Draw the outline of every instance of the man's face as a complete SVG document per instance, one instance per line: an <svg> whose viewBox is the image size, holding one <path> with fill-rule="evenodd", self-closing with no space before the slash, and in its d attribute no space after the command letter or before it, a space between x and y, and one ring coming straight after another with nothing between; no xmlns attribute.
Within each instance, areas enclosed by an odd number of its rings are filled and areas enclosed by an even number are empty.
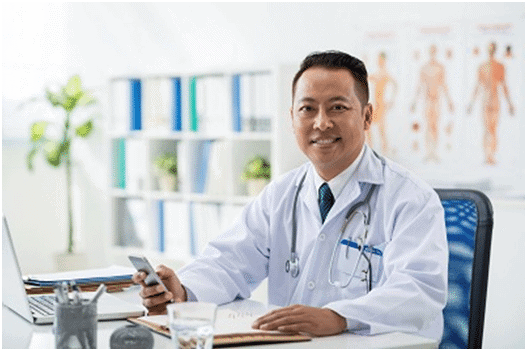
<svg viewBox="0 0 527 351"><path fill-rule="evenodd" d="M347 168L358 156L363 146L365 138L365 131L370 127L372 110L371 104L362 107L355 91L355 81L351 73L346 69L329 69L321 67L312 67L305 71L298 80L291 109L292 122L297 142L300 148L312 162L322 178L329 180Z"/></svg>

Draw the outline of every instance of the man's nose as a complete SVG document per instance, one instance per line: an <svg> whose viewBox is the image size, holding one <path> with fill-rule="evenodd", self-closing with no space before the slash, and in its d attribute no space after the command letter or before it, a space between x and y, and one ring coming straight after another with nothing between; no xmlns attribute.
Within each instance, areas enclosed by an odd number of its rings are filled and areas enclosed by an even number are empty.
<svg viewBox="0 0 527 351"><path fill-rule="evenodd" d="M320 109L315 119L314 128L314 129L318 129L323 131L332 127L333 127L333 123L330 118L327 114L323 109Z"/></svg>

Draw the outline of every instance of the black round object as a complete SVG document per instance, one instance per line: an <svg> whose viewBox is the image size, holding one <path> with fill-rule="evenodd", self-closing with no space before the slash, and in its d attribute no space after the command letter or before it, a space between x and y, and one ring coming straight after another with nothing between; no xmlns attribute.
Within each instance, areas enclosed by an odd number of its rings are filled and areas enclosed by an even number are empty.
<svg viewBox="0 0 527 351"><path fill-rule="evenodd" d="M136 324L130 324L117 329L112 333L110 340L110 349L149 349L153 348L154 343L154 339L151 331L144 327Z"/></svg>

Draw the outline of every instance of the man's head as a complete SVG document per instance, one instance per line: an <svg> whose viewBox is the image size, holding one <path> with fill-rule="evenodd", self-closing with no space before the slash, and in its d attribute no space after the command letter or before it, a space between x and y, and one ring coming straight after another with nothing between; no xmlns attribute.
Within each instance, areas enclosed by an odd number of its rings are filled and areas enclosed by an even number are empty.
<svg viewBox="0 0 527 351"><path fill-rule="evenodd" d="M366 68L362 61L346 53L338 51L327 51L323 52L315 52L307 56L302 62L299 70L293 79L292 94L294 100L296 85L298 80L307 69L317 66L324 67L330 69L345 69L349 70L355 80L355 88L362 105L365 106L369 100L368 76Z"/></svg>
<svg viewBox="0 0 527 351"><path fill-rule="evenodd" d="M320 176L325 180L329 180L342 172L356 159L363 147L365 138L365 132L370 126L372 115L372 106L368 103L367 88L367 74L364 65L361 61L346 54L330 52L310 55L304 61L293 83L293 104L290 110L295 137L300 148L312 162ZM320 55L326 58L321 60Z"/></svg>

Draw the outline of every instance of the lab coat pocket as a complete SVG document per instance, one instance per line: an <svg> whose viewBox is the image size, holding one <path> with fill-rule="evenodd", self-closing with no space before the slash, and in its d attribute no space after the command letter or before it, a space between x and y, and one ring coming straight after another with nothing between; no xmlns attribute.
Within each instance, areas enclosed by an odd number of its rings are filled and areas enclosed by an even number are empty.
<svg viewBox="0 0 527 351"><path fill-rule="evenodd" d="M381 277L383 266L383 253L385 245L371 246L366 245L362 254L357 243L346 239L343 239L339 245L338 256L337 270L345 276L350 277L353 273L353 279L357 279L362 280L369 277L369 273L371 270L371 275L372 283L377 283Z"/></svg>

